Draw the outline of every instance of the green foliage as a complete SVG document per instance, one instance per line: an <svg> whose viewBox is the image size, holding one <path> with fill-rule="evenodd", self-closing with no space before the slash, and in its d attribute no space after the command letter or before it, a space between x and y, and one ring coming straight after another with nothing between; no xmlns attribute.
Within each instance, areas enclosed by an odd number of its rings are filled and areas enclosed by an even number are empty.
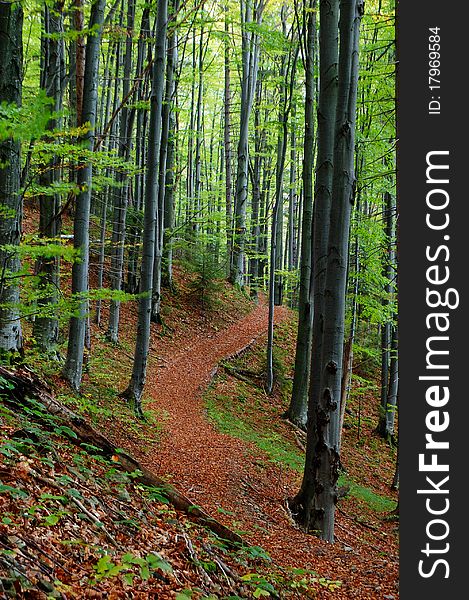
<svg viewBox="0 0 469 600"><path fill-rule="evenodd" d="M121 574L123 579L128 585L132 585L134 577L138 576L145 581L149 579L153 572L158 571L165 573L172 573L172 569L171 565L155 552L147 554L144 559L131 553L125 553L118 562L113 562L113 557L107 553L103 555L93 567L96 573L95 582L98 582L104 579L115 577Z"/></svg>
<svg viewBox="0 0 469 600"><path fill-rule="evenodd" d="M0 104L0 141L10 139L22 142L27 142L31 140L40 138L44 133L50 117L50 112L47 107L51 105L51 99L46 96L45 92L41 90L34 96L21 106L4 103Z"/></svg>

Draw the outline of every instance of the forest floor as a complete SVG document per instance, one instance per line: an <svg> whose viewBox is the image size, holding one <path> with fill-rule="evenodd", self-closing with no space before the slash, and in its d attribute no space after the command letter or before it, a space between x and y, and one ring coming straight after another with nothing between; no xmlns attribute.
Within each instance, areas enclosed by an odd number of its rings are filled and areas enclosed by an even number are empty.
<svg viewBox="0 0 469 600"><path fill-rule="evenodd" d="M170 474L172 482L195 502L229 526L241 532L246 540L265 549L277 564L313 569L329 581L341 581L340 589L328 590L326 584L317 597L352 598L397 598L397 567L396 524L392 519L386 521L383 514L375 514L364 501L360 510L356 503L357 497L350 499L346 508L339 505L336 542L333 546L294 528L286 507L286 498L294 494L300 483L299 472L280 461L275 461L252 440L245 435L236 436L236 417L228 415L227 423L221 422L222 432L208 419L205 392L209 384L221 387L222 403L235 404L240 379L236 377L236 369L227 370L219 383L213 373L218 364L251 344L265 348L268 312L266 302L262 299L251 313L214 335L194 337L189 346L172 354L168 347L164 355L168 362L161 369L152 369L148 382L150 398L146 406L147 411L163 411L166 415L159 451L153 460L146 459L147 465L161 474ZM301 435L280 419L282 407L277 405L277 414L268 413L262 405L256 406L249 388L244 399L244 410L259 413L253 416L254 432L260 437L273 423L287 439ZM276 326L294 318L291 311L284 307L275 307ZM257 365L257 385L262 377L262 365ZM256 373L253 369L240 369L242 382L243 373ZM281 447L281 438L277 436L277 444ZM357 448L360 454L367 449ZM267 421L261 429L267 413Z"/></svg>
<svg viewBox="0 0 469 600"><path fill-rule="evenodd" d="M397 502L396 492L389 490L396 453L373 433L377 411L376 390L371 382L360 377L355 381L345 425L342 458L346 472L340 479L349 492L338 504L336 544L329 544L296 528L286 509L286 499L299 488L304 452L304 436L281 417L288 403L296 327L294 312L284 307L275 309L277 382L272 398L263 391L267 308L264 298L256 305L227 286L219 288L214 306L208 306L195 296L184 273L178 272L176 293L166 295L163 326L154 327L144 407L146 422L136 421L130 408L115 397L125 387L130 373L134 338L135 306L131 302L122 307L120 343L110 347L101 328L93 326L92 349L80 397L69 392L52 366L41 373L54 386L57 398L84 415L117 446L132 454L141 464L168 481L216 519L240 534L253 548L251 556L270 564L271 578L259 575L259 585L255 585L257 576L235 591L241 596L216 594L211 597L258 597L268 595L269 583L281 582L280 597L288 597L298 584L296 597L397 600L398 596L398 526L392 514ZM282 576L287 571L296 575L297 583L285 587ZM192 564L192 578L207 578ZM170 598L175 596L161 594L153 597ZM265 565L257 571L265 573Z"/></svg>

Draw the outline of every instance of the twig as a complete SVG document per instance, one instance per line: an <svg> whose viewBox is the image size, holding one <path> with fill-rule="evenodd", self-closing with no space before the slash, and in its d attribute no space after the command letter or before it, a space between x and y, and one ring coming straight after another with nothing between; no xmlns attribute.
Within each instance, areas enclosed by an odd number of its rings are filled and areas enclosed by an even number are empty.
<svg viewBox="0 0 469 600"><path fill-rule="evenodd" d="M64 490L68 497L93 523L97 525L99 529L103 531L107 538L111 541L113 545L118 546L117 542L112 536L105 528L103 523L94 515L74 496L70 494L68 490ZM29 470L30 474L36 479L49 486L62 491L62 488L53 480L43 476L32 469Z"/></svg>
<svg viewBox="0 0 469 600"><path fill-rule="evenodd" d="M297 432L295 431L293 431L296 442L298 446L302 451L302 452L306 452L306 448L305 447L299 438Z"/></svg>
<svg viewBox="0 0 469 600"><path fill-rule="evenodd" d="M191 559L193 563L197 570L200 574L205 580L207 584L211 587L215 585L204 569L200 566L198 558L190 539L183 531L181 534L184 540Z"/></svg>

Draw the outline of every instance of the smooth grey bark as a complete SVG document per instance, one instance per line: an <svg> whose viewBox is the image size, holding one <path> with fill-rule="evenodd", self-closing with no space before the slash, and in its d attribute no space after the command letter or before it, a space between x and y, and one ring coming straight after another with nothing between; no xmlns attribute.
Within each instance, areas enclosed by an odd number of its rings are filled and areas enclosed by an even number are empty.
<svg viewBox="0 0 469 600"><path fill-rule="evenodd" d="M283 224L284 218L283 176L285 160L281 159L286 153L286 148L288 136L287 128L285 127L286 121L286 83L285 79L286 75L286 57L283 56L279 76L281 78L280 89L279 113L278 120L281 126L278 137L277 144L276 169L276 207L277 215L275 229L275 259L273 264L274 272L274 286L273 291L274 305L279 306L283 304L284 286L283 276L281 273L283 266L284 242L283 244L284 230ZM286 34L286 28L284 18L284 6L282 12L283 30L285 36Z"/></svg>
<svg viewBox="0 0 469 600"><path fill-rule="evenodd" d="M126 220L129 191L128 177L125 173L119 172L116 177L120 185L114 191L113 221L111 263L111 289L116 292L121 292L124 258L124 247L126 236ZM122 83L122 100L123 106L120 113L118 156L127 162L130 158L134 110L130 110L126 104L126 99L129 93L132 68L132 55L135 9L135 0L127 0L127 14L123 78ZM118 340L118 336L120 309L120 300L111 298L109 313L109 321L107 335L109 340L115 344Z"/></svg>
<svg viewBox="0 0 469 600"><path fill-rule="evenodd" d="M173 27L168 37L167 48L166 75L165 94L162 109L162 122L159 163L158 202L157 215L157 232L155 236L155 255L153 269L152 307L151 320L156 323L161 323L161 287L162 283L164 236L166 221L166 211L165 204L166 200L172 201L170 196L168 200L166 186L167 179L170 126L170 114L171 116L174 90L174 79L177 56L177 39L175 35L175 28ZM167 215L171 220L171 213L175 211L169 207ZM178 1L174 5L174 9L178 10ZM174 166L174 155L171 159Z"/></svg>
<svg viewBox="0 0 469 600"><path fill-rule="evenodd" d="M191 91L190 118L188 136L186 191L187 192L186 201L186 214L187 238L189 242L192 240L193 234L197 227L196 222L192 223L193 218L195 197L195 180L194 157L194 134L196 114L195 109L195 92L196 70L196 36L195 27L193 27L192 34L192 70Z"/></svg>
<svg viewBox="0 0 469 600"><path fill-rule="evenodd" d="M345 412L351 386L353 366L353 346L356 334L357 318L357 311L359 284L359 272L360 268L359 253L359 237L358 232L355 234L354 251L353 257L354 259L354 269L353 286L351 302L350 329L348 338L344 344L342 384L340 407L340 420L339 429L340 441L339 448L341 448L343 426L345 417ZM360 201L359 194L357 194L355 209L358 220L360 217ZM347 281L350 282L350 274L347 274Z"/></svg>
<svg viewBox="0 0 469 600"><path fill-rule="evenodd" d="M42 50L41 87L53 102L45 108L51 113L46 129L52 133L60 124L57 115L61 112L65 80L65 50L63 36L63 4L56 1L52 7L44 6L43 17L44 34L41 43ZM39 277L38 285L40 294L37 302L39 315L35 319L33 327L33 336L39 349L54 359L60 358L57 348L59 333L59 323L56 314L56 307L60 287L59 268L59 257L44 257L39 258L35 269ZM58 194L48 195L44 194L39 197L40 212L39 235L51 242L56 241L60 231L60 198ZM39 180L40 186L49 187L60 180L59 164L57 158L53 157L41 170Z"/></svg>
<svg viewBox="0 0 469 600"><path fill-rule="evenodd" d="M132 373L129 385L122 395L134 404L135 411L139 417L143 417L142 404L142 396L145 383L150 340L152 291L153 281L153 268L156 237L160 234L157 230L157 221L159 169L162 117L166 56L166 38L168 15L168 5L167 0L161 0L158 5L155 38L155 54L152 77L152 87L150 99L150 118L148 142L147 167L145 186L145 206L141 273L137 333Z"/></svg>
<svg viewBox="0 0 469 600"><path fill-rule="evenodd" d="M19 310L20 290L17 275L21 267L18 253L4 248L5 245L19 246L21 231L22 200L20 192L21 170L21 147L19 141L11 138L0 141L0 353L14 353L22 350L22 333ZM22 100L22 72L23 46L22 42L23 12L21 4L7 1L0 1L0 101L19 106Z"/></svg>
<svg viewBox="0 0 469 600"><path fill-rule="evenodd" d="M260 49L258 35L249 27L253 23L261 24L264 0L240 0L240 9L242 33L242 67L240 121L240 130L237 151L237 168L235 201L233 221L232 253L230 271L230 282L240 287L244 287L245 263L246 217L248 194L248 172L249 160L248 156L249 124L250 117L256 85Z"/></svg>
<svg viewBox="0 0 469 600"><path fill-rule="evenodd" d="M79 252L80 260L74 262L72 269L72 298L75 304L75 313L70 320L67 356L63 371L63 375L76 390L80 388L83 366L83 357L87 324L88 302L89 238L90 211L92 187L92 166L91 162L85 162L78 172L77 181L80 191L76 199L74 225L74 248ZM91 150L94 144L98 93L98 74L102 25L104 20L105 0L98 0L91 6L90 23L90 28L94 33L87 38L83 93L82 124L89 124L87 131L83 136L83 144L85 148Z"/></svg>
<svg viewBox="0 0 469 600"><path fill-rule="evenodd" d="M259 215L261 199L261 171L264 160L263 161L262 153L265 143L266 134L265 129L261 129L261 125L260 121L261 117L260 106L262 95L262 81L260 78L257 85L256 100L254 115L254 133L255 137L254 148L254 160L251 162L250 171L252 190L251 234L249 269L250 297L257 302L258 298L259 280L259 261L260 239L260 220Z"/></svg>
<svg viewBox="0 0 469 600"><path fill-rule="evenodd" d="M231 92L230 69L230 53L229 30L228 13L229 9L226 4L225 9L224 29L225 33L224 46L224 125L223 132L225 171L225 196L226 218L227 261L228 277L230 274L230 260L232 249L233 205L232 158L231 139Z"/></svg>
<svg viewBox="0 0 469 600"><path fill-rule="evenodd" d="M199 222L201 210L202 171L202 153L203 131L203 64L205 52L204 50L204 25L202 22L199 38L198 63L198 77L197 90L196 113L195 148L194 163L195 161L194 180L194 199L193 214L195 218L193 220L193 231L198 234L199 228ZM207 42L205 51L208 44L209 36L207 36Z"/></svg>
<svg viewBox="0 0 469 600"><path fill-rule="evenodd" d="M179 79L177 75L178 55L178 39L177 28L174 27L168 40L168 73L167 77L170 84L167 83L168 122L167 151L165 174L164 199L163 247L162 280L168 288L173 289L173 246L172 231L175 225L175 190L176 180L174 171L176 163L176 151L177 121L175 116L174 105L176 101ZM177 11L179 7L179 0L175 0L173 10Z"/></svg>
<svg viewBox="0 0 469 600"><path fill-rule="evenodd" d="M296 105L292 104L292 125L290 135L291 144L290 155L290 185L288 211L288 243L286 255L287 255L287 268L289 272L293 271L297 265L297 253L295 229L297 214L297 177L296 166L297 160L296 111Z"/></svg>
<svg viewBox="0 0 469 600"><path fill-rule="evenodd" d="M272 161L273 162L272 156L270 154L264 158L263 173L260 200L260 213L259 218L260 228L258 246L259 251L258 270L258 275L259 287L265 288L265 282L268 263L267 257L268 235L268 209L270 202L270 192L273 175Z"/></svg>
<svg viewBox="0 0 469 600"><path fill-rule="evenodd" d="M136 112L135 165L139 171L135 174L134 183L134 193L131 199L132 203L128 216L129 223L128 232L129 251L128 256L126 289L128 293L136 294L138 290L138 243L140 239L141 223L140 217L144 201L144 176L142 172L144 168L147 111L139 107ZM151 59L151 49L149 40L150 34L150 7L146 6L142 12L139 36L137 47L136 74L140 81L137 91L137 102L141 103L147 96L147 91L149 76L149 69L144 70L145 57L148 65Z"/></svg>
<svg viewBox="0 0 469 600"><path fill-rule="evenodd" d="M393 279L395 275L394 230L394 222L395 208L392 196L387 190L384 195L384 210L386 242L386 249L383 259L383 274L385 278L384 297L382 303L385 311L389 313L389 308L392 300L393 284ZM388 393L390 382L390 370L391 354L392 332L393 327L392 320L387 314L386 321L381 327L381 394L379 414L379 419L377 427L378 434L384 438L388 438L387 425L387 415Z"/></svg>
<svg viewBox="0 0 469 600"><path fill-rule="evenodd" d="M393 325L392 329L391 344L391 360L389 374L389 383L385 416L385 438L393 443L394 440L394 428L397 403L399 378L398 363L398 329L397 325Z"/></svg>
<svg viewBox="0 0 469 600"><path fill-rule="evenodd" d="M303 58L305 70L305 131L303 149L303 208L301 238L300 281L298 307L298 328L295 355L295 365L291 400L286 415L288 419L301 428L306 430L309 378L311 359L312 322L313 314L312 275L313 181L314 149L314 105L315 91L314 64L316 29L316 21L315 12L311 10L306 15L306 29L304 33ZM316 1L312 0L308 5L309 9L315 9Z"/></svg>
<svg viewBox="0 0 469 600"><path fill-rule="evenodd" d="M321 538L330 542L334 541L335 506L337 501L337 485L340 456L339 452L340 438L339 428L345 312L346 281L348 260L349 230L354 183L354 161L356 100L358 77L358 52L359 30L363 7L362 0L342 0L340 4L340 43L337 106L334 133L335 140L333 157L332 200L330 209L329 232L327 243L326 273L324 296L323 330L318 395L310 397L308 417L307 452L303 482L299 493L290 504L296 519L308 531L318 531Z"/></svg>
<svg viewBox="0 0 469 600"><path fill-rule="evenodd" d="M77 36L75 43L75 79L74 83L75 87L75 94L72 94L72 97L75 102L76 116L76 124L81 125L82 121L84 89L85 70L86 54L86 45L84 36L81 34ZM84 0L73 0L73 29L77 32L82 32L84 28Z"/></svg>
<svg viewBox="0 0 469 600"><path fill-rule="evenodd" d="M268 325L266 390L268 394L272 394L274 382L273 355L274 327L274 312L275 306L280 299L278 295L278 281L276 277L276 266L283 247L283 240L281 234L279 237L280 221L283 217L283 174L287 149L288 129L288 120L291 109L298 48L291 48L288 58L288 66L285 70L284 78L290 74L290 82L288 92L286 82L282 84L283 90L281 97L282 104L280 109L281 121L281 131L278 138L277 147L276 180L275 201L271 229L270 265L269 280L269 306ZM286 33L284 25L284 35ZM284 13L282 8L282 17Z"/></svg>

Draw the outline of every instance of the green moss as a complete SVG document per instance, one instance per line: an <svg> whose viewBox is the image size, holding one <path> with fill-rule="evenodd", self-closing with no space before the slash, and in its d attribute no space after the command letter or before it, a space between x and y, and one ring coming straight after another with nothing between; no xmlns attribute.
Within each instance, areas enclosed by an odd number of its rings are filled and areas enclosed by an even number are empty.
<svg viewBox="0 0 469 600"><path fill-rule="evenodd" d="M284 465L301 472L303 468L304 459L292 444L290 444L278 434L274 432L267 432L256 429L249 423L241 419L232 412L225 409L222 405L231 403L233 400L226 396L220 396L210 397L210 394L206 399L207 414L210 420L214 423L220 431L231 436L256 445L261 450L265 453L272 462Z"/></svg>

